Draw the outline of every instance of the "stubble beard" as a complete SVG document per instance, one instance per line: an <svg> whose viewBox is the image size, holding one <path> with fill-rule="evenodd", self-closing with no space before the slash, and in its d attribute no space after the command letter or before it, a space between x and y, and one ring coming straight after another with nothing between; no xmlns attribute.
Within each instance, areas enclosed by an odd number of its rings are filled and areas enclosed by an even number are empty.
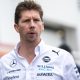
<svg viewBox="0 0 80 80"><path fill-rule="evenodd" d="M31 34L33 35L29 34L24 35L26 36L22 36L22 41L26 42L27 43L37 43L40 39L39 35L37 34Z"/></svg>

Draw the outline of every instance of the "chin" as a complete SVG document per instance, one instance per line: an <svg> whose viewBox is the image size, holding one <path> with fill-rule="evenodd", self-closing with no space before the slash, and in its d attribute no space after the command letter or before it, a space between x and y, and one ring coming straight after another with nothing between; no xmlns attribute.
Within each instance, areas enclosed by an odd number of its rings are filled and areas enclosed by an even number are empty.
<svg viewBox="0 0 80 80"><path fill-rule="evenodd" d="M38 39L30 38L25 41L30 42L36 42L37 40Z"/></svg>

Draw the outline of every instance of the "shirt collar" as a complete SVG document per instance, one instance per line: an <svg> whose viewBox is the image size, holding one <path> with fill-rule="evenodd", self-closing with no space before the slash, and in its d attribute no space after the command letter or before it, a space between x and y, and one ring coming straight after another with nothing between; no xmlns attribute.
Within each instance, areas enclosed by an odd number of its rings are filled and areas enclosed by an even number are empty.
<svg viewBox="0 0 80 80"><path fill-rule="evenodd" d="M35 51L36 56L37 55L41 54L45 51L44 47L45 49L45 44L43 40L41 40L41 42L36 46Z"/></svg>
<svg viewBox="0 0 80 80"><path fill-rule="evenodd" d="M35 51L36 56L37 56L45 52L46 51L45 48L46 50L45 46L46 48L44 41L42 39L39 44L36 46ZM14 50L17 55L17 56L23 58L19 55L18 51L19 47L19 43L18 43L15 48Z"/></svg>

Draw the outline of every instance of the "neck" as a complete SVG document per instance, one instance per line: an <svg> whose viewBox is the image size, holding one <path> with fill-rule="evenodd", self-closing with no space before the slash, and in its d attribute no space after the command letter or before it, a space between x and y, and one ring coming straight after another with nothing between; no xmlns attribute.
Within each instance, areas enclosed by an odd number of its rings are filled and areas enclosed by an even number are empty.
<svg viewBox="0 0 80 80"><path fill-rule="evenodd" d="M39 43L41 41L31 42L30 43L28 42L21 41L20 44L19 50L18 51L20 55L21 56L27 59L29 62L30 63L36 55L35 54L35 48Z"/></svg>
<svg viewBox="0 0 80 80"><path fill-rule="evenodd" d="M41 39L33 41L30 42L28 41L20 41L20 47L23 47L21 48L25 47L23 48L27 50L28 48L28 50L31 49L35 49L36 46L40 43Z"/></svg>

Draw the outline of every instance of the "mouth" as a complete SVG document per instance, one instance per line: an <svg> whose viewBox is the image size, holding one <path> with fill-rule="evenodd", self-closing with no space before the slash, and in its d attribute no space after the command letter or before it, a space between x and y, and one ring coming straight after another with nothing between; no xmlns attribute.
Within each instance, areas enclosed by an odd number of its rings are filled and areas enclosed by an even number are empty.
<svg viewBox="0 0 80 80"><path fill-rule="evenodd" d="M27 33L29 34L36 34L36 32L32 32L34 31Z"/></svg>
<svg viewBox="0 0 80 80"><path fill-rule="evenodd" d="M27 36L28 36L28 39L32 41L36 39L37 37L37 33L33 32L29 32Z"/></svg>
<svg viewBox="0 0 80 80"><path fill-rule="evenodd" d="M34 32L29 32L28 34L31 36L36 35L36 33Z"/></svg>

